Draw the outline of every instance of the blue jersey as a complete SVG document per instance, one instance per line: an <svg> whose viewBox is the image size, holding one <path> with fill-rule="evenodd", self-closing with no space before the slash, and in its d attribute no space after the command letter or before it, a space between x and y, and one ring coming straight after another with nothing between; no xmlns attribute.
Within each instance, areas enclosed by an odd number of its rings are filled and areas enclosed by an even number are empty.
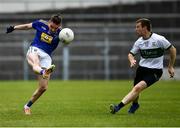
<svg viewBox="0 0 180 128"><path fill-rule="evenodd" d="M36 29L36 34L32 43L31 42L31 46L34 46L39 48L46 52L47 54L51 55L51 53L55 50L59 43L59 39L58 34L59 36L60 29L59 29L54 33L50 32L49 28L47 23L49 22L42 20L37 20L33 22L32 25L33 28Z"/></svg>

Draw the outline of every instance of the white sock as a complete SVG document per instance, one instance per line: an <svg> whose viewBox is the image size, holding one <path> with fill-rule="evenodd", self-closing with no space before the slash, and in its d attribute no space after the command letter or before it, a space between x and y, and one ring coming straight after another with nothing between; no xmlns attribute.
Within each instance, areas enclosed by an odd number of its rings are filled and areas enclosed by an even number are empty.
<svg viewBox="0 0 180 128"><path fill-rule="evenodd" d="M24 106L25 110L26 109L31 107L26 106L28 105L26 103Z"/></svg>

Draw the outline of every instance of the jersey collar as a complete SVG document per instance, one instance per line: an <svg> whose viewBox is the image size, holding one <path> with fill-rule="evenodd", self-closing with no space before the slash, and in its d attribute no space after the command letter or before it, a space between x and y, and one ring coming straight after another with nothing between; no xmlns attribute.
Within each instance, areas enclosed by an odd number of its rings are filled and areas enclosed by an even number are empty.
<svg viewBox="0 0 180 128"><path fill-rule="evenodd" d="M142 37L143 39L144 40L148 40L150 37L151 39L151 37L153 33L151 32L150 36L147 38Z"/></svg>

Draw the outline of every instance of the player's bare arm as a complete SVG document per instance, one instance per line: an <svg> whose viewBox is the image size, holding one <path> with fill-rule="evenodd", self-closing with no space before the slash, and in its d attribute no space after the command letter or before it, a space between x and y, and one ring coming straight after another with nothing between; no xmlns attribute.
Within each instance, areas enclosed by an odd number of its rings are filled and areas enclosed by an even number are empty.
<svg viewBox="0 0 180 128"><path fill-rule="evenodd" d="M168 71L171 78L174 77L174 65L176 57L176 49L173 45L169 50L169 54L170 58L169 59Z"/></svg>
<svg viewBox="0 0 180 128"><path fill-rule="evenodd" d="M136 61L134 57L130 52L128 55L128 59L130 63L130 67L135 67L136 63Z"/></svg>
<svg viewBox="0 0 180 128"><path fill-rule="evenodd" d="M27 24L18 25L14 26L15 31L16 30L25 30L33 28L32 27L32 23L29 23Z"/></svg>
<svg viewBox="0 0 180 128"><path fill-rule="evenodd" d="M7 27L6 33L8 34L9 33L13 32L15 30L27 30L32 28L32 23L26 23L28 24L24 24L13 26L11 26Z"/></svg>

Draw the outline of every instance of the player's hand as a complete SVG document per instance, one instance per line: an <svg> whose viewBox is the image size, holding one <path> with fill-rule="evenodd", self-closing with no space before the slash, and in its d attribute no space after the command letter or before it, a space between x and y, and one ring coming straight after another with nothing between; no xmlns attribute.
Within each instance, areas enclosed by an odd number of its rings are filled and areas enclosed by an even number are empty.
<svg viewBox="0 0 180 128"><path fill-rule="evenodd" d="M7 34L10 33L15 30L14 27L15 26L10 26L8 27L7 28L6 34L7 32Z"/></svg>
<svg viewBox="0 0 180 128"><path fill-rule="evenodd" d="M173 78L175 73L174 72L174 68L172 67L168 67L168 72L170 76L170 78Z"/></svg>
<svg viewBox="0 0 180 128"><path fill-rule="evenodd" d="M132 68L136 66L136 60L134 59L133 58L130 62L130 67Z"/></svg>

